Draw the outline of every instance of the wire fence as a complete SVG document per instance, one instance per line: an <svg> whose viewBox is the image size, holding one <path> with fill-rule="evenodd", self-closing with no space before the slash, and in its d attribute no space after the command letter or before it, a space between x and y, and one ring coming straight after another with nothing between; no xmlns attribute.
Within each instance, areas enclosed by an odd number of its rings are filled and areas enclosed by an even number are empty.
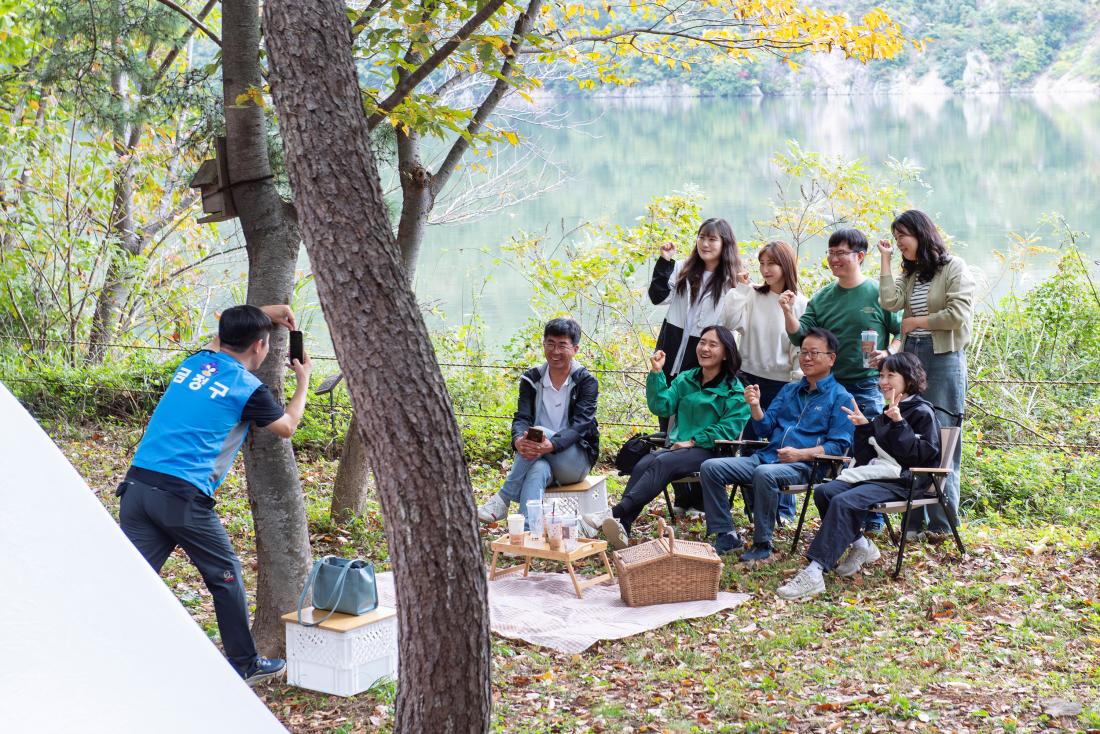
<svg viewBox="0 0 1100 734"><path fill-rule="evenodd" d="M974 442L986 446L1001 448L1027 448L1073 452L1100 453L1100 443L1070 443L1058 441L1036 429L1009 417L997 415L967 395L968 405L995 419L1013 423L1041 440L1035 441L1023 441L997 437L988 438L978 435L973 438ZM1100 387L1100 380L1044 380L1017 378L984 377L968 379L968 389L978 385L988 384L1059 388L1089 388ZM159 396L164 388L117 387L100 383L51 381L52 385L68 389L110 393L131 399L139 395ZM609 419L601 418L601 425L640 429L657 427L651 416L641 410L628 410ZM328 404L314 399L307 406L307 411L328 413L334 440L339 438L335 418L338 414L350 418L352 411L350 405L336 404L330 392ZM529 365L498 363L438 362L440 368L455 369L504 370L518 373L528 369ZM164 346L111 343L102 346L121 350L193 353L202 347L180 345ZM72 346L91 346L90 342L55 339L31 339L8 335L0 335L0 340L27 344L33 347L51 345ZM589 372L598 375L612 375L642 379L648 372L643 370L603 369L593 368ZM490 420L510 421L513 416L484 412L470 412L455 410L456 417ZM43 381L30 378L8 377L4 382L34 385ZM311 359L321 361L337 361L335 355L310 355ZM638 416L638 420L624 420L632 415Z"/></svg>

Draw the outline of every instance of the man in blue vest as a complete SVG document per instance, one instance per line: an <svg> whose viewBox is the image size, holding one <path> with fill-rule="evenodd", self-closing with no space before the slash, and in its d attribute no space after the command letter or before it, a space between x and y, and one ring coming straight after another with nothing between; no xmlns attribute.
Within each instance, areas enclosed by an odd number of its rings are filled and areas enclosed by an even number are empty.
<svg viewBox="0 0 1100 734"><path fill-rule="evenodd" d="M252 424L288 439L295 431L303 415L312 366L310 359L290 364L298 380L293 397L284 410L268 388L252 372L264 362L270 349L270 335L275 324L294 329L294 315L288 306L242 306L229 307L220 318L218 339L211 346L184 360L177 368L166 391L155 410L125 478L116 492L121 498L120 523L124 533L158 573L173 549L181 546L198 569L212 595L225 655L250 686L282 672L286 661L259 657L250 632L247 600L238 558L214 509L216 489L224 479Z"/></svg>

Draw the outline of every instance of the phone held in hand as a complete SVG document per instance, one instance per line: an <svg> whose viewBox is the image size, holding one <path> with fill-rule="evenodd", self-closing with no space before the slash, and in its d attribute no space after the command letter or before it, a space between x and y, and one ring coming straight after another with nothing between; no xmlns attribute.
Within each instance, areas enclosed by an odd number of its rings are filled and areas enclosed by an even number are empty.
<svg viewBox="0 0 1100 734"><path fill-rule="evenodd" d="M292 363L295 360L303 364L305 357L304 348L303 332L298 330L291 330L289 333L289 358Z"/></svg>
<svg viewBox="0 0 1100 734"><path fill-rule="evenodd" d="M525 437L528 441L540 444L544 441L544 434L541 428L531 427L527 429Z"/></svg>

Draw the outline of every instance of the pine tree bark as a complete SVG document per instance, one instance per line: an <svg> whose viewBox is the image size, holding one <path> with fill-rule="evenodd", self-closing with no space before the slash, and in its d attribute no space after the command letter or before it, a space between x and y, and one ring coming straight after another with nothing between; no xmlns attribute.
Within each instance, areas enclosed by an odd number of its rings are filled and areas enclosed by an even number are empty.
<svg viewBox="0 0 1100 734"><path fill-rule="evenodd" d="M431 193L431 174L421 162L419 152L419 136L414 132L405 133L399 128L396 132L400 176L402 191L402 207L398 224L397 239L410 287L415 281L415 271L429 213L435 201ZM336 474L329 516L336 522L346 521L359 515L365 502L368 489L367 480L369 473L364 447L355 426L357 418L353 412Z"/></svg>
<svg viewBox="0 0 1100 734"><path fill-rule="evenodd" d="M226 122L229 178L246 243L249 262L247 302L254 305L287 304L291 299L300 240L292 206L281 199L274 184L267 148L266 125L263 110L250 100L238 103L238 97L262 86L259 59L260 30L258 0L224 0L223 5L223 98ZM297 466L291 442L266 431L251 431L243 451L249 497L255 529L258 570L253 636L262 655L281 656L286 645L280 615L295 608L297 597L311 564L308 526ZM273 335L271 353L256 374L280 400L283 396L287 342L286 330L279 328Z"/></svg>
<svg viewBox="0 0 1100 734"><path fill-rule="evenodd" d="M486 732L491 702L487 586L472 494L453 410L388 220L353 62L350 23L339 0L268 0L263 7L273 92L304 240L314 272L321 303L357 414L357 426L375 476L394 568L398 604L401 670L396 711L396 732Z"/></svg>

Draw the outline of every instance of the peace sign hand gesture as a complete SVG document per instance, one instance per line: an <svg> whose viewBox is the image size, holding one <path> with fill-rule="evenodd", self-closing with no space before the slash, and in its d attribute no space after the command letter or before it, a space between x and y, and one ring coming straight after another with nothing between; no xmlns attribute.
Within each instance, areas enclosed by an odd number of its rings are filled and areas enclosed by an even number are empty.
<svg viewBox="0 0 1100 734"><path fill-rule="evenodd" d="M886 400L886 405L884 409L883 414L892 421L897 422L901 421L902 417L900 412L899 403L904 399L905 395L896 395L893 389L889 389L889 391L884 393Z"/></svg>
<svg viewBox="0 0 1100 734"><path fill-rule="evenodd" d="M841 406L841 410L846 414L851 422L855 425L864 425L869 423L868 419L864 416L854 398L852 401L852 409Z"/></svg>

